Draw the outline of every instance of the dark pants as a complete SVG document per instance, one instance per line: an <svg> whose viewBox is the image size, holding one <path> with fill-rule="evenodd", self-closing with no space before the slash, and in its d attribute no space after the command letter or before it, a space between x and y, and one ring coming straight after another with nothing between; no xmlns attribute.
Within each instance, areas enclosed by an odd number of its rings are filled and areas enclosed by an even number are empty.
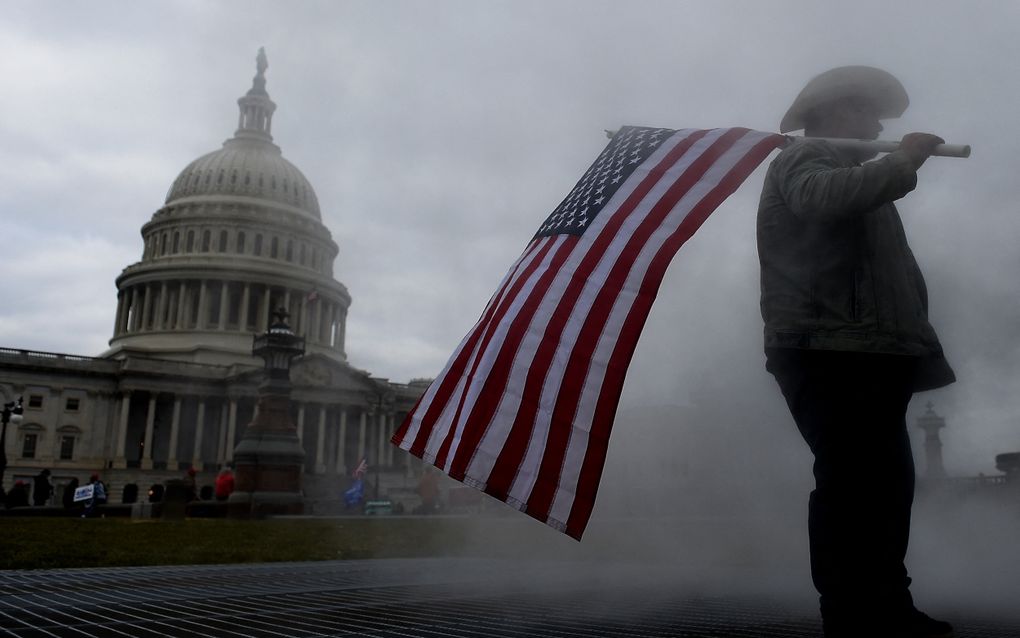
<svg viewBox="0 0 1020 638"><path fill-rule="evenodd" d="M776 377L800 432L813 453L816 487L809 498L809 529L812 579L820 595L821 612L826 625L851 624L883 618L893 618L913 609L904 559L908 543L915 474L904 414L912 396L916 359L904 356L827 351L779 349L769 351L767 369Z"/></svg>

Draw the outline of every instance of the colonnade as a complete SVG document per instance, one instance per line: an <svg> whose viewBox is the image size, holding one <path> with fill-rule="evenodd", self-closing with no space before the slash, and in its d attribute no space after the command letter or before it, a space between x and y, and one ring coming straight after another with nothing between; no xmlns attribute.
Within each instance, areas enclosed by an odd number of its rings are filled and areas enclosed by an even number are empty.
<svg viewBox="0 0 1020 638"><path fill-rule="evenodd" d="M144 431L138 467L151 470L157 464L173 471L183 463L198 469L216 469L232 462L234 448L253 411L254 397L213 397L194 395L180 395L143 391L124 391L118 407L114 456L114 468L128 467L128 435L131 424L133 394L144 404ZM297 433L306 451L305 472L320 474L347 474L363 457L372 468L393 468L396 448L388 442L397 425L397 414L394 410L362 405L295 402ZM153 455L158 407L164 405L163 419L169 411L170 431L166 454ZM188 420L182 419L184 401L198 402L194 409L188 409ZM181 438L193 441L188 450L181 449ZM203 451L215 441L215 453L211 457ZM244 422L239 421L243 403L245 413ZM173 406L166 410L167 398ZM134 410L137 420L140 410Z"/></svg>
<svg viewBox="0 0 1020 638"><path fill-rule="evenodd" d="M267 331L272 311L281 306L289 310L291 327L310 342L343 351L346 317L346 308L337 301L331 300L318 292L247 282L201 279L143 283L125 287L119 292L114 333L115 338L127 334L156 331L208 330L254 332L261 333Z"/></svg>

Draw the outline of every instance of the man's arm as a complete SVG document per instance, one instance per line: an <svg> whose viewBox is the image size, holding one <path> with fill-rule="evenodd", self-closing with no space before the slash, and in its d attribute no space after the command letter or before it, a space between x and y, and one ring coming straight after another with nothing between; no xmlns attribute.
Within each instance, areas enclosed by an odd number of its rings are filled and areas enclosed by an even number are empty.
<svg viewBox="0 0 1020 638"><path fill-rule="evenodd" d="M848 216L872 210L907 195L916 185L915 160L905 151L895 151L878 160L851 167L843 167L835 150L825 142L803 142L786 152L777 162L775 175L784 201L793 213L806 221L835 222Z"/></svg>

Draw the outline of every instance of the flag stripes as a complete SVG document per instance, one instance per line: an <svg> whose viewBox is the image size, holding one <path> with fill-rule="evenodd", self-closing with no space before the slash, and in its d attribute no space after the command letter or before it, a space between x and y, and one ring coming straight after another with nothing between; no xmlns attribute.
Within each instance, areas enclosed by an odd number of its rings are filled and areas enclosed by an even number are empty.
<svg viewBox="0 0 1020 638"><path fill-rule="evenodd" d="M625 178L602 208L583 208L590 225L579 232L537 235L510 269L476 323L392 439L393 443L461 480L580 540L590 518L627 367L669 261L715 209L785 137L740 128L672 131L661 141L662 129L623 128L584 177L586 192L579 195L580 183L568 200L578 201L591 193L597 176L604 184L614 171ZM636 168L605 168L625 165L629 156Z"/></svg>

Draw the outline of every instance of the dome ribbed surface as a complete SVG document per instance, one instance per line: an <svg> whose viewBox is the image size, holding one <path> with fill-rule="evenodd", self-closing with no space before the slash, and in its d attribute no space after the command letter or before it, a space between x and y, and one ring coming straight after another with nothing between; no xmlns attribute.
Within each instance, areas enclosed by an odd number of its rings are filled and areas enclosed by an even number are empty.
<svg viewBox="0 0 1020 638"><path fill-rule="evenodd" d="M264 199L296 207L321 220L319 205L314 191L310 183L297 167L283 157L278 148L273 144L256 140L247 140L234 138L226 142L223 148L204 155L191 162L175 179L166 197L167 205L178 199L206 196L240 196Z"/></svg>

